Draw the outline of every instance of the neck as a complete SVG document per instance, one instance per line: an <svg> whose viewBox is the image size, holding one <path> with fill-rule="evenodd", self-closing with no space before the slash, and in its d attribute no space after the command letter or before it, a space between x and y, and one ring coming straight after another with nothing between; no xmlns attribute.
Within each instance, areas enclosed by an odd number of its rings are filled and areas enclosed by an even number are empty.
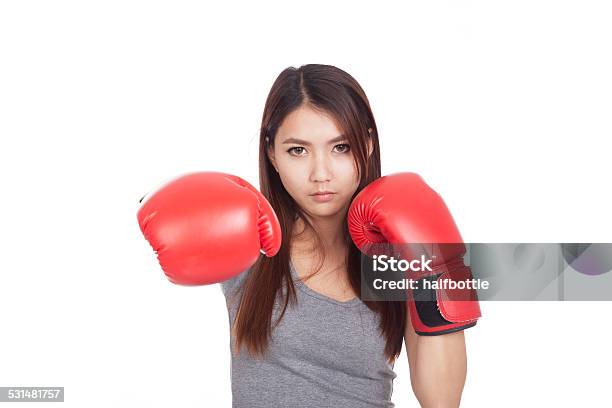
<svg viewBox="0 0 612 408"><path fill-rule="evenodd" d="M337 249L345 246L343 235L343 227L344 217L338 216L333 217L317 218L309 218L309 220L313 225L320 237L325 248L332 249ZM306 228L304 221L299 217L294 225L294 242L299 243L305 243L312 242L315 233L310 228Z"/></svg>
<svg viewBox="0 0 612 408"><path fill-rule="evenodd" d="M317 243L314 238L315 233L311 228L307 228L303 220L301 219L296 220L293 230L293 236L291 246L291 256L294 262L303 267L307 276L314 270L319 261L323 262L323 268L318 271L317 275L321 278L326 278L338 279L339 274L344 277L344 267L348 249L344 240L342 231L343 225L343 218L339 217L321 219L309 220L317 231L320 238L322 247L315 246Z"/></svg>

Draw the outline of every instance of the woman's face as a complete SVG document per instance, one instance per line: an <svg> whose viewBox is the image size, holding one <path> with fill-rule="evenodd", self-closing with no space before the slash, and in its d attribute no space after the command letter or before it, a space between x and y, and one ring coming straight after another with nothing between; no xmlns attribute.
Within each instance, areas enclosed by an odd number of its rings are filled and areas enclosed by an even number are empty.
<svg viewBox="0 0 612 408"><path fill-rule="evenodd" d="M347 139L331 117L304 104L285 118L277 132L273 147L269 150L268 155L273 165L276 169L286 190L303 210L312 217L326 217L346 213L352 196L358 187L359 183L358 171ZM329 194L316 194L325 191Z"/></svg>

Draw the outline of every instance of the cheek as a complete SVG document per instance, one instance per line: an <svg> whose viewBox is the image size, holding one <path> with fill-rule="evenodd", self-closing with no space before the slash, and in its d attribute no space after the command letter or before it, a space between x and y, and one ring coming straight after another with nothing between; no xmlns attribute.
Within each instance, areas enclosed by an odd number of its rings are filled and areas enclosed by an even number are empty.
<svg viewBox="0 0 612 408"><path fill-rule="evenodd" d="M308 173L302 167L300 163L296 163L296 161L281 160L276 161L279 169L279 175L286 190L290 193L299 192L302 187L308 184L305 178Z"/></svg>
<svg viewBox="0 0 612 408"><path fill-rule="evenodd" d="M296 194L300 192L305 184L303 180L296 174L292 173L290 174L284 174L282 178L283 184L288 192L295 198Z"/></svg>
<svg viewBox="0 0 612 408"><path fill-rule="evenodd" d="M356 190L358 186L360 181L357 166L352 157L352 155L342 160L337 163L338 164L336 173L344 188Z"/></svg>

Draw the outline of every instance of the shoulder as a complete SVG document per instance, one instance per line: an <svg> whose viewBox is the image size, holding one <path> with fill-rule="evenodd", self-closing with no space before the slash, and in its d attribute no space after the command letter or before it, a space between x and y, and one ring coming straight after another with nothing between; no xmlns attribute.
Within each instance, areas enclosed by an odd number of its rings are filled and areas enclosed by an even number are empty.
<svg viewBox="0 0 612 408"><path fill-rule="evenodd" d="M243 283L250 272L251 272L252 268L250 268L229 279L220 283L222 291L225 297L228 298L235 295L236 292L239 291Z"/></svg>

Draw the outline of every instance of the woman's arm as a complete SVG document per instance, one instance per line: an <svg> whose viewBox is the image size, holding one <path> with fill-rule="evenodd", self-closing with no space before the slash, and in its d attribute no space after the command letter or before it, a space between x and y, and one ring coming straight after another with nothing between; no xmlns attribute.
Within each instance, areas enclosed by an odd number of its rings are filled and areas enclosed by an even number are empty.
<svg viewBox="0 0 612 408"><path fill-rule="evenodd" d="M465 382L467 369L467 361L464 332L460 331L448 334L433 336L420 336L415 333L410 318L408 318L405 333L405 342L409 363L412 388L421 406L425 408L436 407L459 407L461 396Z"/></svg>

